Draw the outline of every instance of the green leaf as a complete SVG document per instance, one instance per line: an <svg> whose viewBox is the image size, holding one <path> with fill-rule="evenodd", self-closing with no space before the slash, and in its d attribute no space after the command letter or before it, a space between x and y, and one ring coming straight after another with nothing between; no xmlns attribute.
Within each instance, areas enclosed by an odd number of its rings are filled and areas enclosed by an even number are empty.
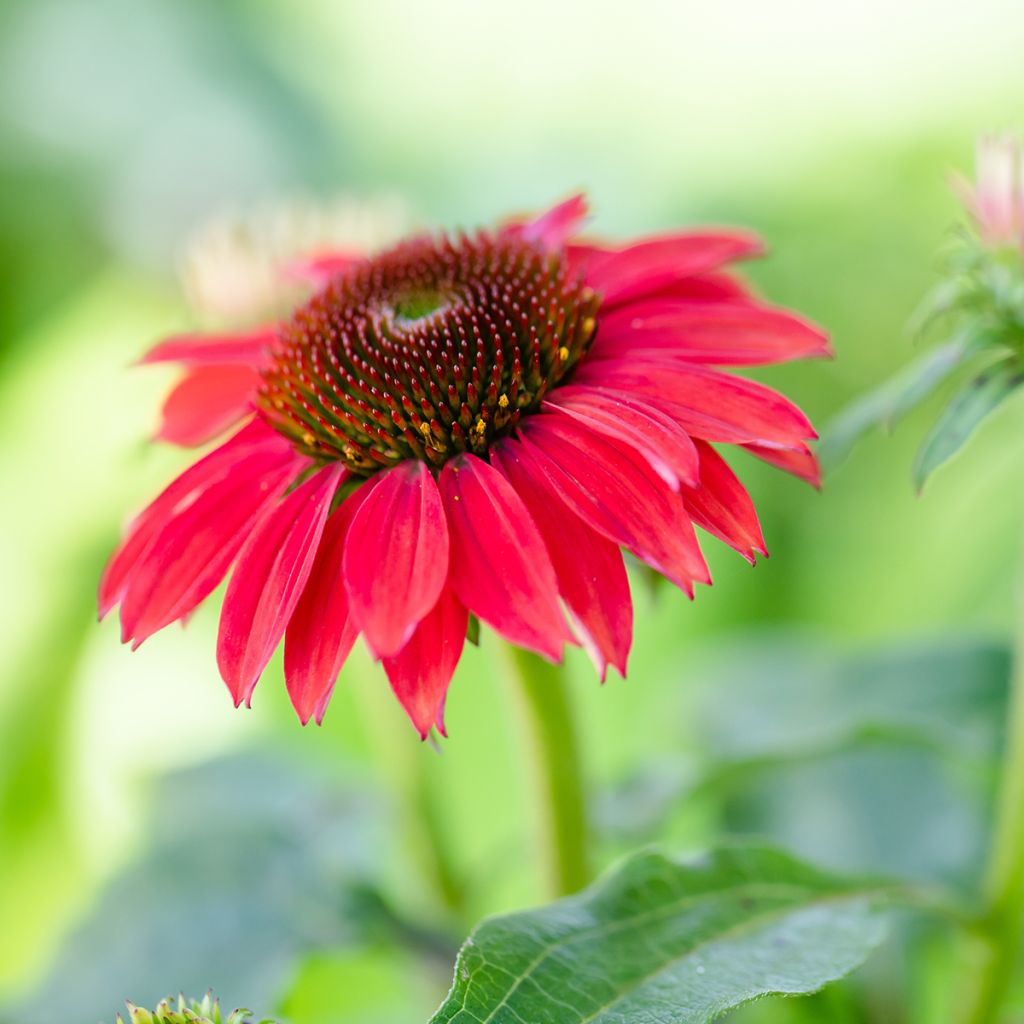
<svg viewBox="0 0 1024 1024"><path fill-rule="evenodd" d="M1024 382L1024 369L1018 356L1011 356L986 369L954 396L920 449L914 465L914 481L919 492L932 472L951 457L963 446L980 423Z"/></svg>
<svg viewBox="0 0 1024 1024"><path fill-rule="evenodd" d="M642 1020L651 1024L700 1024L761 995L810 993L856 968L884 936L885 922L879 906L889 889L875 881L851 880L822 872L768 846L723 847L698 861L683 863L653 851L636 854L584 892L546 907L485 921L469 937L457 960L453 988L430 1024L617 1024Z"/></svg>
<svg viewBox="0 0 1024 1024"><path fill-rule="evenodd" d="M966 332L935 348L875 390L857 399L837 416L825 430L817 452L824 471L829 472L841 463L864 434L875 426L891 429L897 420L929 396L982 342Z"/></svg>

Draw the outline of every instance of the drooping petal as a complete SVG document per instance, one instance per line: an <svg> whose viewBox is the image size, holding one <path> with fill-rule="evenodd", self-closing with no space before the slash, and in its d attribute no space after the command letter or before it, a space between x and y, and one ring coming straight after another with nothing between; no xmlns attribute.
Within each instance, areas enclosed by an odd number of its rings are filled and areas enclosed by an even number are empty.
<svg viewBox="0 0 1024 1024"><path fill-rule="evenodd" d="M814 487L820 489L821 485L821 470L816 456L805 444L792 448L777 447L765 444L749 443L741 446L764 461L809 483Z"/></svg>
<svg viewBox="0 0 1024 1024"><path fill-rule="evenodd" d="M683 489L683 495L691 520L735 549L753 564L756 554L768 555L756 511L748 493L731 469L717 451L705 442L697 441L700 457L700 487Z"/></svg>
<svg viewBox="0 0 1024 1024"><path fill-rule="evenodd" d="M779 393L757 382L695 364L683 366L642 356L623 358L616 360L598 360L582 364L574 380L587 385L625 391L641 396L672 416L689 435L714 442L730 443L765 442L793 447L817 436L809 421L799 408Z"/></svg>
<svg viewBox="0 0 1024 1024"><path fill-rule="evenodd" d="M225 596L218 637L217 660L223 678L236 703L249 702L256 683L281 638L307 581L335 491L342 481L345 471L339 464L325 466L288 495L281 503L266 510L241 550Z"/></svg>
<svg viewBox="0 0 1024 1024"><path fill-rule="evenodd" d="M468 612L450 587L445 587L435 606L419 623L408 641L399 652L383 659L383 665L393 691L423 739L434 726L444 735L443 708L448 687L462 653L468 622Z"/></svg>
<svg viewBox="0 0 1024 1024"><path fill-rule="evenodd" d="M590 528L563 500L544 473L538 472L521 444L505 440L495 446L491 453L492 462L510 481L535 522L544 540L554 568L560 593L569 610L571 622L603 682L610 663L624 676L632 637L633 614L628 579L618 545Z"/></svg>
<svg viewBox="0 0 1024 1024"><path fill-rule="evenodd" d="M680 279L713 271L730 261L758 254L764 249L761 241L750 232L723 229L715 231L698 231L677 233L648 239L602 256L592 255L586 267L586 282L603 295L602 308L606 311L623 302L655 291Z"/></svg>
<svg viewBox="0 0 1024 1024"><path fill-rule="evenodd" d="M157 439L185 447L198 446L211 440L252 411L252 400L260 383L259 374L252 368L239 365L212 365L198 367L190 371L169 394L162 407L162 421L156 435Z"/></svg>
<svg viewBox="0 0 1024 1024"><path fill-rule="evenodd" d="M159 343L145 354L139 362L143 364L166 362L179 362L191 366L216 365L238 365L256 368L269 362L271 349L275 342L277 329L273 324L242 334L193 334L174 336Z"/></svg>
<svg viewBox="0 0 1024 1024"><path fill-rule="evenodd" d="M631 354L651 350L677 360L724 365L750 365L774 363L801 358L825 357L831 354L827 336L819 327L787 311L750 303L703 303L658 299L626 305L602 320L600 333L592 354L596 359L605 354Z"/></svg>
<svg viewBox="0 0 1024 1024"><path fill-rule="evenodd" d="M562 202L520 227L521 236L528 241L538 243L544 248L552 251L561 248L578 229L587 216L589 211L587 200L583 194L579 193Z"/></svg>
<svg viewBox="0 0 1024 1024"><path fill-rule="evenodd" d="M122 641L132 641L134 649L163 627L186 616L217 587L265 509L273 504L295 477L304 462L293 453L281 454L261 452L240 457L230 471L167 521L129 577L121 602Z"/></svg>
<svg viewBox="0 0 1024 1024"><path fill-rule="evenodd" d="M681 498L664 484L635 450L614 442L565 417L542 413L526 419L519 428L520 440L537 472L542 473L562 498L590 527L633 552L636 556L663 574L692 596L694 582L710 582L708 571Z"/></svg>
<svg viewBox="0 0 1024 1024"><path fill-rule="evenodd" d="M305 725L314 715L318 723L322 720L338 675L358 635L358 629L351 618L343 568L345 542L352 519L375 485L372 480L358 487L328 518L304 589L287 626L285 636L284 669L288 693L301 722Z"/></svg>
<svg viewBox="0 0 1024 1024"><path fill-rule="evenodd" d="M559 608L557 583L546 547L530 515L511 485L495 468L468 453L446 463L438 480L451 533L451 585L463 605L509 640L554 660L560 659L564 643L573 641Z"/></svg>
<svg viewBox="0 0 1024 1024"><path fill-rule="evenodd" d="M604 391L600 389L569 385L554 390L545 401L544 408L575 418L592 429L632 446L645 458L653 470L674 490L678 490L681 482L696 484L699 479L699 459L693 440L672 418L639 399L619 393Z"/></svg>
<svg viewBox="0 0 1024 1024"><path fill-rule="evenodd" d="M230 471L244 454L256 449L286 453L291 449L284 439L257 420L245 426L229 439L191 466L171 482L130 525L124 538L105 568L99 587L98 602L100 619L104 618L121 598L130 574L169 520L213 483Z"/></svg>
<svg viewBox="0 0 1024 1024"><path fill-rule="evenodd" d="M448 574L449 556L448 528L437 483L425 463L410 459L381 474L380 480L352 520L345 547L344 570L352 617L376 657L396 654L408 640L417 622L436 604Z"/></svg>
<svg viewBox="0 0 1024 1024"><path fill-rule="evenodd" d="M365 258L365 254L352 250L332 250L311 255L287 265L285 276L306 281L318 287L325 284L337 275L350 269Z"/></svg>

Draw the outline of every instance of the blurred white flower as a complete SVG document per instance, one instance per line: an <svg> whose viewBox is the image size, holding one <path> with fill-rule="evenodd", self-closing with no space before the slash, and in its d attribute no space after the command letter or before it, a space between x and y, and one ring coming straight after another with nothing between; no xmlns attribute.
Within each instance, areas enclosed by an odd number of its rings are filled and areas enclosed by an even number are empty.
<svg viewBox="0 0 1024 1024"><path fill-rule="evenodd" d="M288 272L296 258L322 251L373 252L407 234L413 222L405 201L393 194L363 198L345 194L323 203L306 197L267 203L242 216L224 214L200 226L186 243L179 265L186 297L201 321L209 325L255 322L271 318L307 291L309 287Z"/></svg>

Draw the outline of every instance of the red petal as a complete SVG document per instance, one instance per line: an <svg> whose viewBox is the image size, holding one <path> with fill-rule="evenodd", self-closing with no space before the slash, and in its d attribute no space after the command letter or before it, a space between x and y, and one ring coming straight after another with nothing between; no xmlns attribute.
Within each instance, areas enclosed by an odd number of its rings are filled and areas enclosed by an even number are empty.
<svg viewBox="0 0 1024 1024"><path fill-rule="evenodd" d="M318 286L325 284L337 275L350 269L365 258L363 252L332 250L307 257L293 263L286 268L285 276L300 279Z"/></svg>
<svg viewBox="0 0 1024 1024"><path fill-rule="evenodd" d="M576 231L589 212L586 198L581 192L560 203L521 227L519 231L527 241L538 243L546 249L553 250L561 248Z"/></svg>
<svg viewBox="0 0 1024 1024"><path fill-rule="evenodd" d="M262 379L254 369L244 366L214 365L194 368L169 394L162 407L162 422L156 436L160 440L186 447L204 444L250 413L252 409L251 401Z"/></svg>
<svg viewBox="0 0 1024 1024"><path fill-rule="evenodd" d="M764 249L761 241L751 233L737 230L686 232L648 239L602 257L592 255L586 269L586 282L603 295L602 309L606 312L613 306L635 297L653 292L683 278L715 270L725 263L760 253Z"/></svg>
<svg viewBox="0 0 1024 1024"><path fill-rule="evenodd" d="M671 417L642 401L621 393L605 391L600 389L569 385L552 391L544 404L547 409L571 416L592 429L623 442L637 450L647 461L653 470L674 490L678 490L681 482L696 484L699 479L699 458L692 439Z"/></svg>
<svg viewBox="0 0 1024 1024"><path fill-rule="evenodd" d="M283 453L290 449L280 436L270 430L260 421L253 421L228 440L187 469L167 486L164 490L131 524L124 538L105 569L100 583L98 599L100 618L105 617L122 596L130 573L171 518L205 489L228 472L242 455L255 447L275 449Z"/></svg>
<svg viewBox="0 0 1024 1024"><path fill-rule="evenodd" d="M195 334L175 336L162 341L143 356L139 363L179 362L194 366L220 364L243 365L251 368L265 365L269 360L270 351L276 340L277 328L273 324L245 334Z"/></svg>
<svg viewBox="0 0 1024 1024"><path fill-rule="evenodd" d="M692 595L694 581L711 582L683 501L656 476L638 454L629 448L612 442L565 417L542 413L525 419L519 429L522 444L538 473L542 473L562 498L593 529L628 549Z"/></svg>
<svg viewBox="0 0 1024 1024"><path fill-rule="evenodd" d="M510 481L540 530L554 567L560 592L570 611L571 620L602 681L610 663L624 676L632 637L633 614L627 574L618 546L586 525L564 502L543 472L538 471L521 445L506 441L495 446L491 453L492 462Z"/></svg>
<svg viewBox="0 0 1024 1024"><path fill-rule="evenodd" d="M557 581L542 538L517 493L498 471L478 458L467 453L445 464L439 482L451 533L451 586L466 607L511 641L553 659L560 659L564 642L573 642L559 609Z"/></svg>
<svg viewBox="0 0 1024 1024"><path fill-rule="evenodd" d="M768 555L762 532L753 503L748 493L722 457L708 443L699 441L701 486L697 488L684 488L683 495L691 518L694 522L738 551L753 564L755 554Z"/></svg>
<svg viewBox="0 0 1024 1024"><path fill-rule="evenodd" d="M753 304L703 303L658 299L624 306L603 319L599 339L592 354L599 359L602 352L635 354L649 349L676 359L723 365L751 365L830 355L831 351L826 334L818 327L787 311Z"/></svg>
<svg viewBox="0 0 1024 1024"><path fill-rule="evenodd" d="M443 713L446 692L462 653L468 622L468 612L449 587L445 587L434 608L420 621L408 642L397 654L383 658L383 665L394 693L424 740L434 725L444 734Z"/></svg>
<svg viewBox="0 0 1024 1024"><path fill-rule="evenodd" d="M694 302L730 302L734 304L755 300L750 287L737 275L726 271L713 271L706 274L690 276L670 283L645 298L650 300L661 299L676 299Z"/></svg>
<svg viewBox="0 0 1024 1024"><path fill-rule="evenodd" d="M712 441L731 443L767 442L795 448L805 439L817 436L812 426L800 409L779 393L750 380L695 364L684 366L640 356L583 363L574 379L590 386L624 390L646 398L673 417L690 435Z"/></svg>
<svg viewBox="0 0 1024 1024"><path fill-rule="evenodd" d="M762 444L749 443L741 446L767 463L790 473L820 489L821 485L821 470L815 455L805 444L791 449Z"/></svg>
<svg viewBox="0 0 1024 1024"><path fill-rule="evenodd" d="M257 681L282 636L307 581L335 492L346 470L336 464L322 469L289 494L283 501L267 510L257 523L241 551L227 590L221 615L217 654L220 671L237 705L244 700L248 703Z"/></svg>
<svg viewBox="0 0 1024 1024"><path fill-rule="evenodd" d="M122 639L136 647L158 630L187 615L218 586L264 509L272 505L301 469L302 462L291 452L285 455L261 453L240 457L227 474L205 490L166 523L132 573L121 602Z"/></svg>
<svg viewBox="0 0 1024 1024"><path fill-rule="evenodd" d="M345 546L344 571L352 617L376 657L396 654L409 638L417 622L435 606L448 574L449 554L448 528L437 484L425 463L410 459L381 474L377 484L352 521Z"/></svg>
<svg viewBox="0 0 1024 1024"><path fill-rule="evenodd" d="M304 726L314 714L318 723L322 720L338 675L359 633L349 614L349 603L342 566L346 538L351 520L373 488L373 482L367 482L354 491L328 518L305 587L288 624L285 637L284 668L288 692L296 712Z"/></svg>

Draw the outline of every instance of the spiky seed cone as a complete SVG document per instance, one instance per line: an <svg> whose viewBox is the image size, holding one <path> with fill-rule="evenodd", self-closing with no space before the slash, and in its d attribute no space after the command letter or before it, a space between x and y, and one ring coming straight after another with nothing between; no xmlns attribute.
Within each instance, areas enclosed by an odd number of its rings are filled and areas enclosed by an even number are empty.
<svg viewBox="0 0 1024 1024"><path fill-rule="evenodd" d="M200 1001L188 1000L181 994L176 1001L167 998L161 1001L152 1012L127 1002L128 1016L127 1021L119 1014L116 1019L117 1024L253 1024L250 1011L243 1009L236 1009L226 1018L222 1016L218 1000L208 993ZM274 1024L270 1021L263 1021L259 1024Z"/></svg>

